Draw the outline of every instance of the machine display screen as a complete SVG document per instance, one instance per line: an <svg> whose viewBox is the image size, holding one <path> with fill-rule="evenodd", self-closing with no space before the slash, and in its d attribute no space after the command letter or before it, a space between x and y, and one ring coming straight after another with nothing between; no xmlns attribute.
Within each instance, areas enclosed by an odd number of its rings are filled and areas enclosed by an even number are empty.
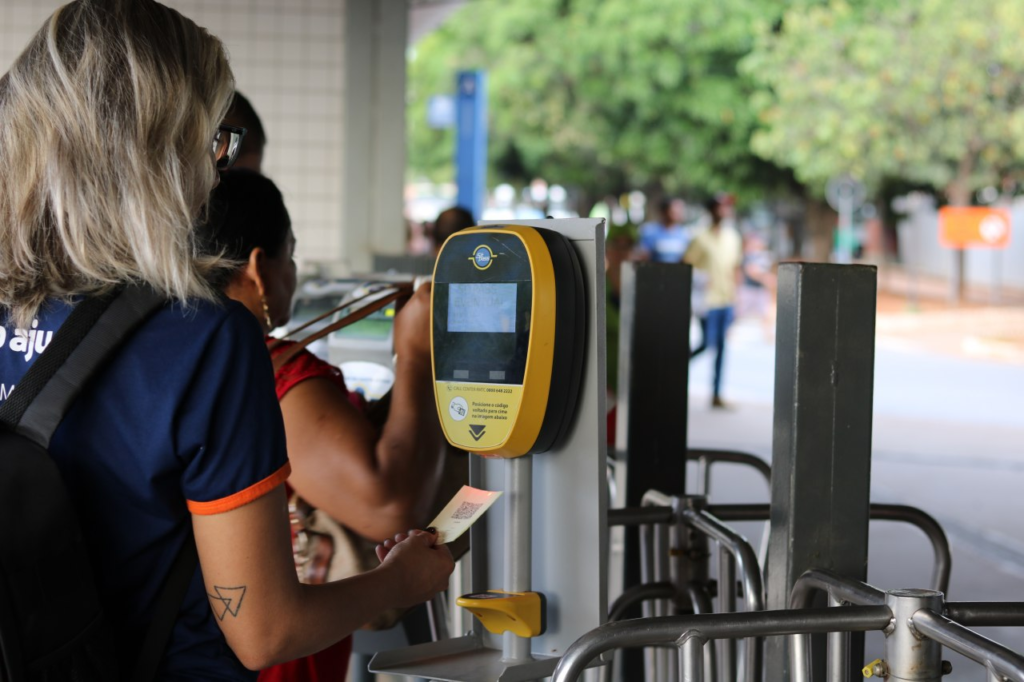
<svg viewBox="0 0 1024 682"><path fill-rule="evenodd" d="M447 328L448 332L496 333L515 333L517 312L517 283L450 283L448 295L448 313Z"/></svg>

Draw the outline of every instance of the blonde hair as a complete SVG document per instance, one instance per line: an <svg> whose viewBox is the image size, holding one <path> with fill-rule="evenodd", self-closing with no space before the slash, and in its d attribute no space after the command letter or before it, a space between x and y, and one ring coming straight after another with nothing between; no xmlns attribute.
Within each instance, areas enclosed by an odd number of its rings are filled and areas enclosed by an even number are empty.
<svg viewBox="0 0 1024 682"><path fill-rule="evenodd" d="M77 0L61 7L49 18L0 82L0 305L8 307L12 324L26 327L46 299L101 292L126 281L146 282L172 299L212 298L216 295L207 280L220 258L202 253L194 229L216 179L211 150L212 138L232 99L233 80L222 43L190 20L153 0Z"/></svg>

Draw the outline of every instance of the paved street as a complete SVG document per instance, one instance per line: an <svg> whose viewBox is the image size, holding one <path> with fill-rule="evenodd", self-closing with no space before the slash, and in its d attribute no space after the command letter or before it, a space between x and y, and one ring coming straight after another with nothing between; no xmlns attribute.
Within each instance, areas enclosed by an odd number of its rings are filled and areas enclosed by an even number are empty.
<svg viewBox="0 0 1024 682"><path fill-rule="evenodd" d="M926 337L915 339L898 317L880 321L876 354L872 478L872 501L908 504L922 508L942 522L952 545L953 567L950 600L1024 600L1024 364L1010 360L998 362L937 349ZM733 327L728 351L724 395L735 407L729 411L709 410L711 358L707 354L692 361L689 439L691 447L735 448L770 458L771 448L774 347L761 325L747 319ZM927 587L932 565L931 548L919 530L897 524L877 521L871 528L869 581L880 588ZM719 502L767 501L769 492L756 473L724 464L712 482L712 500ZM948 652L955 671L947 680L985 680L983 669ZM1024 629L985 629L985 635L1024 653ZM869 637L869 661L881 654L881 635ZM752 524L743 531L753 541L760 541L761 529Z"/></svg>

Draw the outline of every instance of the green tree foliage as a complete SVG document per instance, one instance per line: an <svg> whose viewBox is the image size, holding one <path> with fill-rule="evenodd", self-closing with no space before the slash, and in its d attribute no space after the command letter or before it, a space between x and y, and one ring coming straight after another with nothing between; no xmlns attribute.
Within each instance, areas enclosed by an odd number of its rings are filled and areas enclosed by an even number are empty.
<svg viewBox="0 0 1024 682"><path fill-rule="evenodd" d="M1024 3L1001 0L904 0L855 4L836 2L786 11L779 31L766 31L740 70L768 88L754 100L761 113L761 127L753 136L753 151L779 164L793 168L798 178L820 192L829 177L847 172L876 187L888 177L928 185L945 192L950 203L967 204L974 189L997 182L1024 153Z"/></svg>
<svg viewBox="0 0 1024 682"><path fill-rule="evenodd" d="M486 68L489 80L491 181L524 181L536 176L582 187L594 196L637 186L660 185L669 191L725 189L748 195L786 184L792 176L751 153L750 139L758 117L750 102L756 87L752 75L737 72L738 62L751 51L757 26L769 26L782 14L783 0L514 0L477 0L468 4L415 48L409 71L409 115L410 167L415 174L436 179L452 178L453 131L430 130L425 123L426 100L432 95L451 92L458 69Z"/></svg>

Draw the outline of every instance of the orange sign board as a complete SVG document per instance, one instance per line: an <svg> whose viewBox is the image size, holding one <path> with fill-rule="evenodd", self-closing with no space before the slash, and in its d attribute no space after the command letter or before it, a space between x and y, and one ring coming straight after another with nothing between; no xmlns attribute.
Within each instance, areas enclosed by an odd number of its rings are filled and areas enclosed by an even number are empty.
<svg viewBox="0 0 1024 682"><path fill-rule="evenodd" d="M1009 245L1011 233L1011 218L1008 210L982 207L945 207L939 210L939 242L943 247L953 249L976 248L1003 249Z"/></svg>

